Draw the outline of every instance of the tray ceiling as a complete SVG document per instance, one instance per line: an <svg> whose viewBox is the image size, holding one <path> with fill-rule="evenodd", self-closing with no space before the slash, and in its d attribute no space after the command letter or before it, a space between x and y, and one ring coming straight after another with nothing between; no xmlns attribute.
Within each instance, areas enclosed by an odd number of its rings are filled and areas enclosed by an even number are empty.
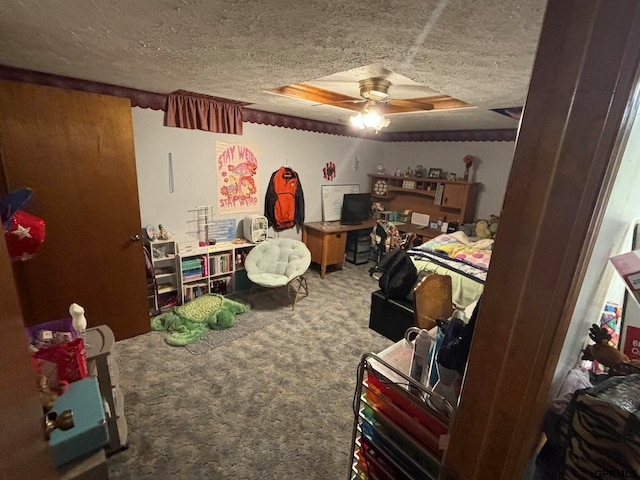
<svg viewBox="0 0 640 480"><path fill-rule="evenodd" d="M516 128L518 120L490 110L520 106L524 104L545 5L544 0L464 0L454 1L412 0L292 2L281 0L250 1L152 0L93 2L82 0L20 1L0 0L0 64L9 66L163 93L181 89L250 103L249 108L339 124L347 122L353 107L317 105L318 101L268 92L287 86L302 84L359 100L358 80L382 76L390 81L389 95L394 99L454 98L472 107L391 113L389 132Z"/></svg>

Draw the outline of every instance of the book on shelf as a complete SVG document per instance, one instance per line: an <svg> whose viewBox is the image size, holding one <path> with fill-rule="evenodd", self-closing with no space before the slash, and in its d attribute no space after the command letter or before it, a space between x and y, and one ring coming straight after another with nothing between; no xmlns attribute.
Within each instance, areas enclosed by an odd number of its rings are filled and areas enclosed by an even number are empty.
<svg viewBox="0 0 640 480"><path fill-rule="evenodd" d="M184 280L190 280L194 279L201 278L204 276L202 271L203 270L199 269L198 270L188 271L183 271L182 275Z"/></svg>
<svg viewBox="0 0 640 480"><path fill-rule="evenodd" d="M229 252L214 255L210 259L210 267L211 275L213 275L230 272L233 270L233 254Z"/></svg>
<svg viewBox="0 0 640 480"><path fill-rule="evenodd" d="M198 284L183 285L183 302L187 302L192 300L204 294L208 293L207 283L196 283Z"/></svg>
<svg viewBox="0 0 640 480"><path fill-rule="evenodd" d="M444 190L444 184L442 183L438 183L436 188L434 202L435 205L441 205L442 203L443 196Z"/></svg>
<svg viewBox="0 0 640 480"><path fill-rule="evenodd" d="M182 260L182 268L185 269L200 267L202 265L202 261L203 261L201 257L197 258L187 259Z"/></svg>
<svg viewBox="0 0 640 480"><path fill-rule="evenodd" d="M221 277L214 279L210 280L210 289L211 293L215 293L219 294L224 295L231 292L231 284L232 276L224 276L226 277Z"/></svg>
<svg viewBox="0 0 640 480"><path fill-rule="evenodd" d="M206 276L205 269L205 263L201 257L197 259L190 259L182 261L181 266L182 275L184 279L193 278L198 278Z"/></svg>
<svg viewBox="0 0 640 480"><path fill-rule="evenodd" d="M236 250L236 257L235 261L236 263L235 267L236 269L240 269L244 268L245 261L247 256L252 249L254 247L246 247L240 250Z"/></svg>

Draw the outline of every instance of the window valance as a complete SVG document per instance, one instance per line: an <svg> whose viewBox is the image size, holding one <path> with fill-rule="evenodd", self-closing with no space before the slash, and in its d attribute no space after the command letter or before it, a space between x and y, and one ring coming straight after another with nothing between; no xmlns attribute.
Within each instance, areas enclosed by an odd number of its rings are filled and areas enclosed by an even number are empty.
<svg viewBox="0 0 640 480"><path fill-rule="evenodd" d="M167 110L165 117L165 126L202 130L207 131L242 135L243 126L242 117L242 102L236 102L196 93L182 90L178 90L168 95Z"/></svg>

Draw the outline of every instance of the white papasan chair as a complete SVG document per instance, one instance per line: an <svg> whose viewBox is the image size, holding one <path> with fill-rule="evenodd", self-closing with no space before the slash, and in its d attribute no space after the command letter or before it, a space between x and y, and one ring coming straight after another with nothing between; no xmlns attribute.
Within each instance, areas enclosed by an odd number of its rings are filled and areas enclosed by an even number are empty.
<svg viewBox="0 0 640 480"><path fill-rule="evenodd" d="M304 275L311 263L311 253L304 243L292 238L274 238L259 244L250 251L245 260L245 267L248 278L255 284L269 288L282 287L287 286L287 291L290 297L291 286L295 289L296 294L292 304L292 309L294 309L300 295L300 289L304 290L304 296L307 296L309 292L306 279Z"/></svg>

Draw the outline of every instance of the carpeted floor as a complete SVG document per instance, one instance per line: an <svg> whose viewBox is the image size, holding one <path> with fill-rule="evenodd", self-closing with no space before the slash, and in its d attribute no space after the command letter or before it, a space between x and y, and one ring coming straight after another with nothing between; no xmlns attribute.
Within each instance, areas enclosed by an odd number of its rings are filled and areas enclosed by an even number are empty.
<svg viewBox="0 0 640 480"><path fill-rule="evenodd" d="M377 289L377 283L366 271L373 264L356 266L347 263L344 270L329 273L323 280L313 268L307 273L310 295L300 300L293 312L287 303L274 298L272 303L264 301L273 291L258 299L253 310L240 316L243 322L251 322L251 316L273 316L262 328L211 347L203 344L195 356L185 348L168 346L164 341L167 332L154 332L118 342L116 346L121 386L125 393L125 411L129 432L129 448L110 457L108 463L111 479L163 479L168 478L226 480L292 480L296 479L333 480L347 478L353 417L351 408L358 362L363 353L380 351L393 343L368 328L370 293Z"/></svg>
<svg viewBox="0 0 640 480"><path fill-rule="evenodd" d="M285 289L271 289L256 287L253 291L240 292L229 297L252 305L252 311L236 315L235 325L231 328L220 330L208 330L200 340L185 347L191 354L198 355L240 338L251 334L269 325L294 315L294 311L291 307L291 301Z"/></svg>

